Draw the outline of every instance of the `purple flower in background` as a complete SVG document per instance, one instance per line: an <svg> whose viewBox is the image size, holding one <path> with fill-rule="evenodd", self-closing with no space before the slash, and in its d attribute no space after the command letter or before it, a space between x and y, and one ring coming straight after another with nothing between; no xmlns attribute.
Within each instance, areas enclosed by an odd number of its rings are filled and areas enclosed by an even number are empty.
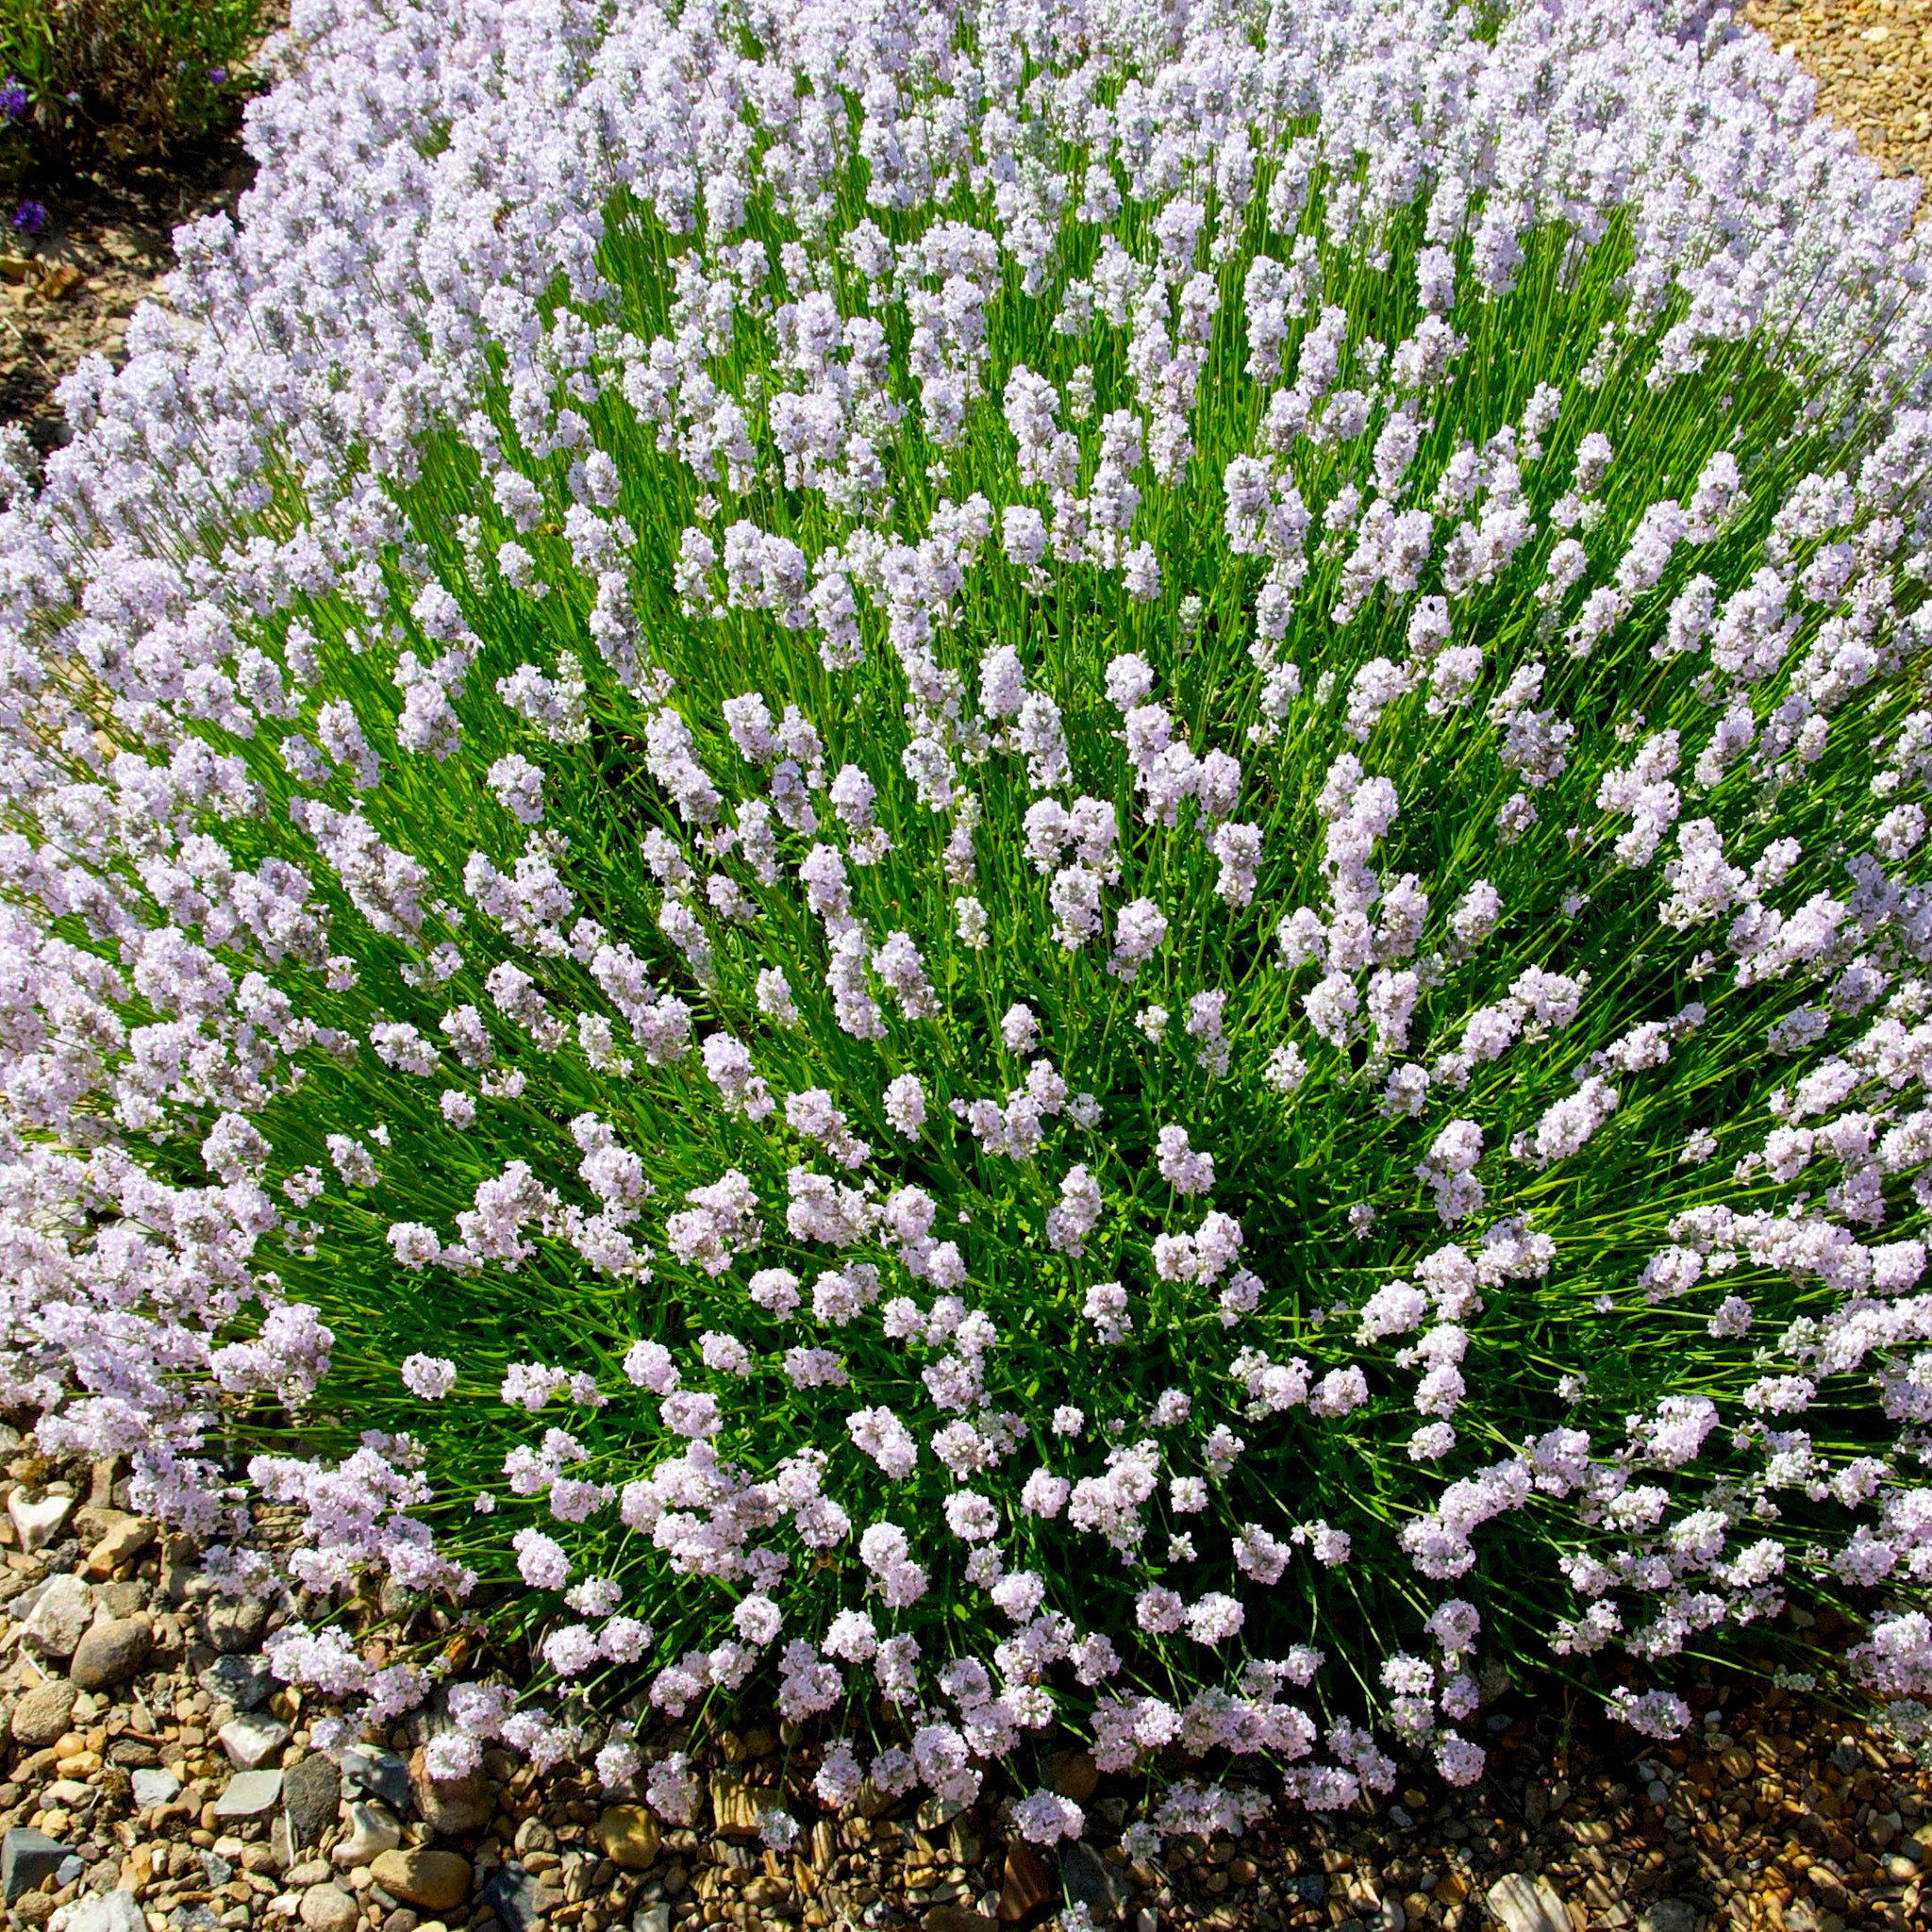
<svg viewBox="0 0 1932 1932"><path fill-rule="evenodd" d="M228 77L227 69L220 67L208 69L207 78L212 86L219 88L226 83Z"/></svg>
<svg viewBox="0 0 1932 1932"><path fill-rule="evenodd" d="M42 203L27 198L18 205L12 218L12 225L15 230L29 235L37 235L44 226L47 220L47 210Z"/></svg>
<svg viewBox="0 0 1932 1932"><path fill-rule="evenodd" d="M9 74L0 81L0 117L9 121L17 121L25 117L30 105L27 91L18 77Z"/></svg>

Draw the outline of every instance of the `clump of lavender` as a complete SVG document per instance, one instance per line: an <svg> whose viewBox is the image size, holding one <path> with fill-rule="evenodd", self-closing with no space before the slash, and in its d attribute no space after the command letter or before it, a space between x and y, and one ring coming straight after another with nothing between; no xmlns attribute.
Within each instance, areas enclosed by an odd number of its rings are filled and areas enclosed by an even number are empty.
<svg viewBox="0 0 1932 1932"><path fill-rule="evenodd" d="M11 217L11 226L18 233L31 237L39 234L46 225L48 212L43 203L27 197L18 203Z"/></svg>
<svg viewBox="0 0 1932 1932"><path fill-rule="evenodd" d="M17 122L25 118L29 110L31 103L28 92L18 76L9 74L0 78L0 120Z"/></svg>
<svg viewBox="0 0 1932 1932"><path fill-rule="evenodd" d="M216 1444L252 1443L254 1490L308 1511L293 1576L326 1595L373 1569L421 1593L508 1578L544 1674L532 1698L362 1659L330 1624L283 1633L277 1668L391 1714L437 1692L445 1774L499 1738L544 1761L581 1751L682 1819L696 1781L595 1714L635 1684L665 1718L754 1689L824 1735L820 1798L923 1788L955 1799L1067 1724L1115 1771L1178 1750L1246 1770L1175 1783L1141 1836L1237 1828L1274 1789L1318 1808L1390 1789L1405 1756L1474 1782L1482 1665L1552 1652L1656 1669L1606 1693L1646 1732L1681 1726L1670 1659L1807 1597L1869 1619L1859 1669L1909 1717L1932 1689L1932 1296L1922 1289L1932 1121L1932 899L1925 889L1931 319L1911 202L1809 113L1808 86L1725 12L1621 0L1524 11L1481 39L1457 8L928 7L901 17L824 6L533 15L422 3L296 7L309 64L255 110L264 172L246 223L189 231L175 315L142 312L121 376L91 363L63 391L78 439L6 523L6 1400L44 1404L43 1441L131 1456L143 1506L214 1533L236 1506ZM1015 1814L1035 1839L1078 1835L1080 1808L1042 1791Z"/></svg>

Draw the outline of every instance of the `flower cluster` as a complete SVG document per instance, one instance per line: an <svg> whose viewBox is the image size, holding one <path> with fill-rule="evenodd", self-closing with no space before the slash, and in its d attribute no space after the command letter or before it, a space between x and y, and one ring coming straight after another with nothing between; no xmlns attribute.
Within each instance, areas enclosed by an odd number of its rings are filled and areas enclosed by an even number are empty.
<svg viewBox="0 0 1932 1932"><path fill-rule="evenodd" d="M77 438L0 518L3 1386L54 1444L131 1456L142 1506L215 1531L237 1505L209 1435L274 1440L249 1481L306 1514L292 1574L325 1594L377 1569L408 1592L513 1578L545 1599L540 1695L449 1686L436 1762L455 1775L496 1740L546 1763L580 1751L682 1822L697 1783L602 1715L633 1685L666 1720L751 1686L822 1731L821 1799L924 1790L955 1801L1065 1723L1118 1771L1177 1751L1214 1767L1170 1789L1142 1835L1237 1829L1274 1789L1317 1808L1392 1788L1403 1755L1478 1779L1471 1720L1497 1666L1547 1648L1656 1666L1806 1595L1857 1607L1869 1682L1896 1699L1932 1695L1931 893L1924 879L1932 717L1916 697L1932 625L1932 308L1908 186L1877 178L1765 43L1702 4L1576 0L1482 23L1450 5L692 5L561 9L297 0L301 68L249 113L264 173L243 213L186 230L175 312L138 315L124 373L91 362L62 391ZM276 1667L392 1714L436 1686L408 1661L373 1668L329 1628L284 1633ZM1617 1688L1612 1706L1653 1735L1685 1721L1669 1690ZM1014 1814L1042 1842L1081 1833L1079 1807L1040 1791Z"/></svg>

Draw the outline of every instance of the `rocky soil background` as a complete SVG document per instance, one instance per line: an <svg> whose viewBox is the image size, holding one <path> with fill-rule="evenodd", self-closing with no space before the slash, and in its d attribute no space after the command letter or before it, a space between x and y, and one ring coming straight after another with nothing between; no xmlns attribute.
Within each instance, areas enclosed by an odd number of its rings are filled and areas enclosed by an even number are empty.
<svg viewBox="0 0 1932 1932"><path fill-rule="evenodd" d="M1144 1866L1108 1849L1147 1793L1070 1752L1046 1761L1048 1782L1088 1808L1091 1841L1045 1856L1012 1838L999 1808L874 1804L843 1822L822 1816L809 1793L812 1743L764 1726L654 1740L693 1750L708 1777L702 1828L663 1831L641 1806L609 1800L585 1774L537 1774L501 1753L458 1786L424 1775L425 1716L330 1755L315 1745L321 1709L275 1679L261 1648L291 1606L220 1592L192 1550L135 1515L113 1467L50 1463L0 1424L0 1904L12 1932L660 1932L711 1925L1012 1932L1080 1905L1097 1924L1343 1932L1822 1932L1924 1925L1932 1912L1932 1775L1913 1757L1793 1687L1712 1678L1697 1689L1691 1738L1650 1752L1556 1688L1496 1698L1486 1719L1492 1775L1469 1793L1421 1776L1371 1815L1288 1819L1236 1842L1182 1840ZM64 438L53 387L87 353L122 358L126 320L170 267L173 227L239 200L253 168L234 140L153 168L74 180L34 246L0 256L0 421L21 424L43 452ZM1932 174L1932 0L1748 0L1744 14L1820 79L1822 104L1890 169ZM758 1813L777 1801L809 1824L789 1856L760 1844ZM287 1529L265 1511L257 1532L272 1543Z"/></svg>
<svg viewBox="0 0 1932 1932"><path fill-rule="evenodd" d="M427 1778L423 1753L435 1710L329 1753L315 1742L323 1707L275 1679L262 1646L296 1607L281 1598L223 1595L192 1547L134 1514L113 1464L52 1463L0 1428L0 1889L11 1932L659 1932L718 1924L993 1932L1034 1925L1075 1903L1098 1924L1349 1932L1505 1931L1840 1932L1848 1925L1919 1926L1932 1886L1932 1777L1904 1751L1789 1689L1707 1680L1691 1697L1701 1718L1690 1740L1646 1754L1557 1692L1496 1695L1486 1718L1493 1775L1470 1793L1420 1774L1370 1814L1291 1819L1235 1842L1182 1840L1151 1863L1128 1863L1111 1843L1148 1796L1138 1781L1100 1777L1084 1753L1048 1757L1046 1781L1088 1808L1091 1841L1044 1856L1011 1836L1004 1807L870 1803L843 1821L822 1815L809 1793L814 1741L787 1728L659 1735L646 1745L691 1750L708 1777L702 1829L663 1830L644 1807L603 1793L579 1771L541 1776L500 1752L458 1784ZM808 1823L791 1855L766 1850L757 1836L759 1813L775 1802ZM256 1539L273 1546L290 1527L264 1510Z"/></svg>
<svg viewBox="0 0 1932 1932"><path fill-rule="evenodd" d="M1932 0L1745 0L1742 15L1810 73L1820 85L1819 108L1854 131L1865 148L1890 171L1932 176Z"/></svg>

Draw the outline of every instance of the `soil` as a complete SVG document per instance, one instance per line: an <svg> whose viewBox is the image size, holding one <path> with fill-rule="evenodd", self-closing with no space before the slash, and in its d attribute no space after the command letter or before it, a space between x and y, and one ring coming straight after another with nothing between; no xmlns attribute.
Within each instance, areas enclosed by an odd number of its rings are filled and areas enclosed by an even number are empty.
<svg viewBox="0 0 1932 1932"><path fill-rule="evenodd" d="M254 165L242 147L238 129L159 162L70 176L58 184L32 190L49 209L48 226L29 243L0 230L0 421L21 425L43 453L66 441L66 423L53 393L57 386L89 353L102 353L117 366L124 360L126 325L139 303L159 292L158 284L175 264L173 237L177 225L235 206L254 179Z"/></svg>

